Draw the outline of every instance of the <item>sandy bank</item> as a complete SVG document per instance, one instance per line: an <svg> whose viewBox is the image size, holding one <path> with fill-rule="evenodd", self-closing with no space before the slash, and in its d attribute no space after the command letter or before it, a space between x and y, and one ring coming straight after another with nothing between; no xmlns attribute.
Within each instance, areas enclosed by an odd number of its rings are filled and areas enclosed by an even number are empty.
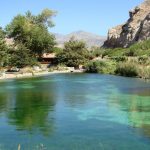
<svg viewBox="0 0 150 150"><path fill-rule="evenodd" d="M26 73L18 73L20 72L14 73L4 73L1 77L0 75L0 80L12 79L25 78L35 77L48 75L60 73L70 73L72 72L70 70L62 71L56 71L58 70L51 72L46 71L40 72ZM85 71L81 70L75 70L71 73L83 73Z"/></svg>

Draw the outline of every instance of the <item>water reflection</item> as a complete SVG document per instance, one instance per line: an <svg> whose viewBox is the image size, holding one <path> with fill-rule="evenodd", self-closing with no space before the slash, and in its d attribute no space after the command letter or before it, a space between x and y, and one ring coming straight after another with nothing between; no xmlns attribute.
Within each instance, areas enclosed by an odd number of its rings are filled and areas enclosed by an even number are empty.
<svg viewBox="0 0 150 150"><path fill-rule="evenodd" d="M143 88L150 89L148 84L142 83L136 80L109 76L81 74L81 75L70 74L72 75L64 74L62 75L56 75L32 79L26 79L2 83L0 83L0 129L1 133L0 138L0 143L4 144L7 148L11 146L6 144L11 142L13 147L19 143L25 147L26 147L27 143L29 147L35 147L40 143L45 144L46 147L58 150L63 149L77 149L81 150L94 149L102 149L110 150L114 144L114 150L133 149L136 145L141 150L146 150L150 148L149 142L150 132L150 98L147 93L143 95L139 94ZM129 148L126 147L127 144Z"/></svg>
<svg viewBox="0 0 150 150"><path fill-rule="evenodd" d="M39 93L28 91L29 92L23 91L17 91L16 96L15 106L13 110L9 112L8 117L10 120L9 122L14 125L17 126L17 129L33 131L31 130L38 128L44 132L45 134L50 131L48 130L53 130L53 116L52 118L49 113L50 109L53 110L53 108L55 104L50 98L48 94L43 92L41 94L39 91ZM48 118L50 116L50 119ZM51 122L48 122L49 121Z"/></svg>
<svg viewBox="0 0 150 150"><path fill-rule="evenodd" d="M122 92L124 93L136 95L143 96L150 96L150 87L137 87L131 88L127 87L129 88L122 88Z"/></svg>
<svg viewBox="0 0 150 150"><path fill-rule="evenodd" d="M4 87L8 90L0 94L0 112L4 111L7 115L8 121L10 125L14 125L15 126L17 130L26 130L30 132L31 133L38 130L44 134L45 135L51 134L53 132L54 128L54 118L53 120L54 110L53 112L56 102L55 97L55 93L53 85L50 85L46 87L42 84L39 87L39 84L35 84L34 82L30 83L29 83L28 87L35 87L33 88L28 88L25 84L18 81L12 83L9 83L11 84Z"/></svg>
<svg viewBox="0 0 150 150"><path fill-rule="evenodd" d="M113 106L116 110L117 108L118 114L116 115L122 114L122 113L126 114L127 118L128 118L127 121L129 126L136 127L143 129L144 134L145 134L150 137L150 98L146 96L142 97L144 96L133 95L135 94L130 95L124 94L121 95L117 93L112 95L111 94L110 103L111 110Z"/></svg>
<svg viewBox="0 0 150 150"><path fill-rule="evenodd" d="M5 109L7 105L7 95L4 94L0 94L0 113L2 113Z"/></svg>

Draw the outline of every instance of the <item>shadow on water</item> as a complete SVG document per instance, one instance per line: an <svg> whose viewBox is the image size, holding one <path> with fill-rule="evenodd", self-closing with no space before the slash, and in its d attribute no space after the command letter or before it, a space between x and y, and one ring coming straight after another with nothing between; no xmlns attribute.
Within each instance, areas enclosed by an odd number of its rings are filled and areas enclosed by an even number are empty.
<svg viewBox="0 0 150 150"><path fill-rule="evenodd" d="M53 116L51 116L53 112L53 108L55 104L52 100L52 97L46 93L42 92L42 95L39 91L38 93L27 91L29 92L21 91L17 91L16 94L16 99L14 109L8 113L8 115L9 123L16 126L18 130L28 130L32 132L33 128L34 130L37 128L39 129L45 134L49 133L53 131Z"/></svg>
<svg viewBox="0 0 150 150"><path fill-rule="evenodd" d="M47 85L33 83L37 80L26 79L28 80L24 82L21 81L23 80L14 81L5 83L5 85L3 89L3 91L0 95L0 112L5 112L7 115L8 121L10 125L12 125L16 126L16 129L22 131L20 130L25 130L30 132L32 134L33 132L38 130L45 135L48 135L52 133L54 129L54 120L53 118L55 106L56 102L55 97L56 92L55 92L53 84ZM31 83L26 83L29 82Z"/></svg>
<svg viewBox="0 0 150 150"><path fill-rule="evenodd" d="M122 90L128 94L132 94L142 96L150 96L150 87L136 87L132 88L127 88Z"/></svg>

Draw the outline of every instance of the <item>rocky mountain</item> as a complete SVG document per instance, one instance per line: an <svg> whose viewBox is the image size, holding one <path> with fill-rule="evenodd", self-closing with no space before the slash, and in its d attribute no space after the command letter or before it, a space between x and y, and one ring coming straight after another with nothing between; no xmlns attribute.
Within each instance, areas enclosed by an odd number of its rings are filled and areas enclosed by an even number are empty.
<svg viewBox="0 0 150 150"><path fill-rule="evenodd" d="M114 47L112 48L119 47L127 47L131 45L136 42L139 42L148 39L150 39L150 0L145 0L142 4L134 8L133 10L129 11L129 16L130 16L126 23L113 28L108 31L108 36L107 40L104 44L104 47Z"/></svg>
<svg viewBox="0 0 150 150"><path fill-rule="evenodd" d="M105 36L101 36L91 33L83 31L79 31L75 32L65 35L54 33L54 34L56 38L56 42L57 42L59 47L63 47L64 43L70 40L71 37L73 37L78 40L82 40L82 41L86 42L86 43L88 47L97 46L101 46L103 45L105 40L106 40L106 37Z"/></svg>

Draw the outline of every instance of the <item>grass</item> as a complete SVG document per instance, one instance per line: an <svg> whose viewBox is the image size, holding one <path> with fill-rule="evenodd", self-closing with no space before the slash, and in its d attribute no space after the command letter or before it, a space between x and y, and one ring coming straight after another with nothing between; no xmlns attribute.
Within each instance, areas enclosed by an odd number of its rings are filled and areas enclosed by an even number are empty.
<svg viewBox="0 0 150 150"><path fill-rule="evenodd" d="M119 63L118 64L116 68L115 73L118 75L129 77L137 77L138 75L138 69L136 68L138 68L136 64L132 62L128 62L122 63L123 62Z"/></svg>
<svg viewBox="0 0 150 150"><path fill-rule="evenodd" d="M114 74L114 72L116 68L116 63L114 61L108 60L99 60L101 61L95 60L97 61L92 61L87 64L85 68L86 68L86 72L91 73L97 73L110 74Z"/></svg>
<svg viewBox="0 0 150 150"><path fill-rule="evenodd" d="M133 77L137 77L145 79L150 79L150 70L149 59L133 58L132 57L130 58L126 59L122 61L122 59L118 58L116 61L116 57L114 60L110 59L106 59L102 60L91 61L85 66L86 72L91 73L111 74L120 75L120 76Z"/></svg>
<svg viewBox="0 0 150 150"><path fill-rule="evenodd" d="M138 77L146 79L150 79L150 40L148 40L134 44L131 46L127 48L123 48L107 49L95 47L91 48L91 51L88 52L88 58L85 60L88 61L85 66L86 72L91 73L92 73L113 74L130 77ZM69 58L71 57L65 59L70 59L71 63L74 60ZM80 59L78 55L77 57L79 62L81 58ZM52 68L51 68L52 70L54 69Z"/></svg>
<svg viewBox="0 0 150 150"><path fill-rule="evenodd" d="M138 76L141 78L146 79L150 79L150 67L142 67L138 69Z"/></svg>

